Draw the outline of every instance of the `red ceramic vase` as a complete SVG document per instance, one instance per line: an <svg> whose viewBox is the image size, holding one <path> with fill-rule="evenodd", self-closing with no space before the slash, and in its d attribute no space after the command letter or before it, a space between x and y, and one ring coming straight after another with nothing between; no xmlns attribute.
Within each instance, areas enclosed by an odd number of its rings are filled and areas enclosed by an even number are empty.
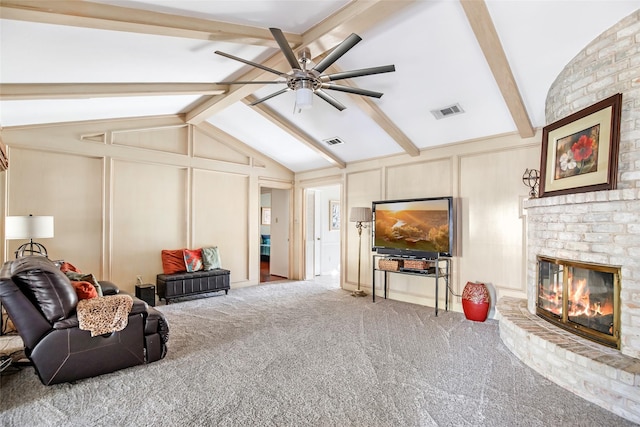
<svg viewBox="0 0 640 427"><path fill-rule="evenodd" d="M490 306L490 296L487 287L482 283L467 282L462 293L462 304L464 313L467 319L475 321L483 322L486 320Z"/></svg>

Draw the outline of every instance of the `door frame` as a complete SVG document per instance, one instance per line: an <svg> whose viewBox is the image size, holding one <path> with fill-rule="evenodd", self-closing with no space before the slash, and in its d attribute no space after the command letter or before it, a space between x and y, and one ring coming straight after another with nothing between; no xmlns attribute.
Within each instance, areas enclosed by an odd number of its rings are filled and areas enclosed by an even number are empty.
<svg viewBox="0 0 640 427"><path fill-rule="evenodd" d="M302 194L302 230L302 248L302 257L300 258L302 265L300 270L302 277L307 277L307 268L315 269L313 265L307 266L307 232L308 226L307 221L315 221L316 212L314 210L313 215L309 215L309 210L315 208L308 206L307 198L310 191L316 192L320 190L324 187L338 187L339 201L341 212L340 241L339 250L340 269L339 274L341 288L344 281L345 270L344 261L346 229L348 222L348 216L344 209L344 186L342 180L339 180L332 180L310 183L301 186Z"/></svg>
<svg viewBox="0 0 640 427"><path fill-rule="evenodd" d="M293 263L293 242L294 230L293 226L294 210L293 206L294 204L294 198L293 186L291 182L272 181L267 179L261 179L258 183L258 192L257 196L258 200L257 206L258 206L257 224L258 230L257 241L260 242L260 229L262 216L261 213L261 197L263 189L275 189L288 191L289 195L289 204L288 209L289 218L287 230L288 236L287 242L288 250L288 258L287 263L288 279L292 279ZM260 270L261 266L260 259L260 244L257 244L257 251L258 255L257 260L258 284L265 283L260 281Z"/></svg>

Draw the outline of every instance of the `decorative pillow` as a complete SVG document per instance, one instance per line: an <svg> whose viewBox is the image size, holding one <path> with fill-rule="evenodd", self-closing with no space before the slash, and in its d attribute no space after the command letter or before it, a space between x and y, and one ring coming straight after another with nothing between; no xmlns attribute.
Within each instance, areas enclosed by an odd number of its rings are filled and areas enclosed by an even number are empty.
<svg viewBox="0 0 640 427"><path fill-rule="evenodd" d="M186 272L193 272L198 271L203 269L202 250L200 249L191 250L189 249L184 249L183 252L184 263L186 267Z"/></svg>
<svg viewBox="0 0 640 427"><path fill-rule="evenodd" d="M71 281L71 283L74 288L79 300L86 299L97 298L98 296L96 289L91 282L85 281Z"/></svg>
<svg viewBox="0 0 640 427"><path fill-rule="evenodd" d="M72 271L68 271L64 274L72 281L83 281L91 283L94 287L99 297L103 296L102 287L96 279L93 274L84 274Z"/></svg>
<svg viewBox="0 0 640 427"><path fill-rule="evenodd" d="M202 258L204 266L204 270L210 270L218 268L221 268L221 261L217 245L216 247L212 247L202 248Z"/></svg>
<svg viewBox="0 0 640 427"><path fill-rule="evenodd" d="M62 262L62 263L59 268L63 273L70 272L68 271L72 272L81 273L81 271L71 264L67 262Z"/></svg>
<svg viewBox="0 0 640 427"><path fill-rule="evenodd" d="M162 259L163 273L166 274L172 274L186 271L183 251L185 249L181 249L177 250L162 250L161 255Z"/></svg>

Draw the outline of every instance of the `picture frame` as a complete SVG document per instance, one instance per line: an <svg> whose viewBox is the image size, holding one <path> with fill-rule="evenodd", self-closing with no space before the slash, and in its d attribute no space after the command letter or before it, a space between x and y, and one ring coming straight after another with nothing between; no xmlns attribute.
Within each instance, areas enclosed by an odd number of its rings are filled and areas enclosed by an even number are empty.
<svg viewBox="0 0 640 427"><path fill-rule="evenodd" d="M618 161L622 99L622 94L618 93L543 128L540 176L539 197L546 197L565 194L615 189L617 184Z"/></svg>
<svg viewBox="0 0 640 427"><path fill-rule="evenodd" d="M271 223L271 208L269 207L262 207L261 210L261 224L264 225L270 225Z"/></svg>
<svg viewBox="0 0 640 427"><path fill-rule="evenodd" d="M340 206L339 201L330 200L329 203L329 230L340 230Z"/></svg>

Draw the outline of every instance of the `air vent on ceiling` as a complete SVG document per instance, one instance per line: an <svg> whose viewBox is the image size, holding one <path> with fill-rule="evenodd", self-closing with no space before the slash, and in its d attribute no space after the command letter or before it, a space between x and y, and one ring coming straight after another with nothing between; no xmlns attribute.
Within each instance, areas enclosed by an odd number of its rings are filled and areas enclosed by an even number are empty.
<svg viewBox="0 0 640 427"><path fill-rule="evenodd" d="M338 137L333 137L335 138L331 138L323 140L323 142L324 142L330 146L332 146L344 144L344 141L342 140Z"/></svg>
<svg viewBox="0 0 640 427"><path fill-rule="evenodd" d="M442 108L430 111L438 120L443 118L448 117L455 115L464 113L464 111L460 105L457 102L456 104Z"/></svg>

